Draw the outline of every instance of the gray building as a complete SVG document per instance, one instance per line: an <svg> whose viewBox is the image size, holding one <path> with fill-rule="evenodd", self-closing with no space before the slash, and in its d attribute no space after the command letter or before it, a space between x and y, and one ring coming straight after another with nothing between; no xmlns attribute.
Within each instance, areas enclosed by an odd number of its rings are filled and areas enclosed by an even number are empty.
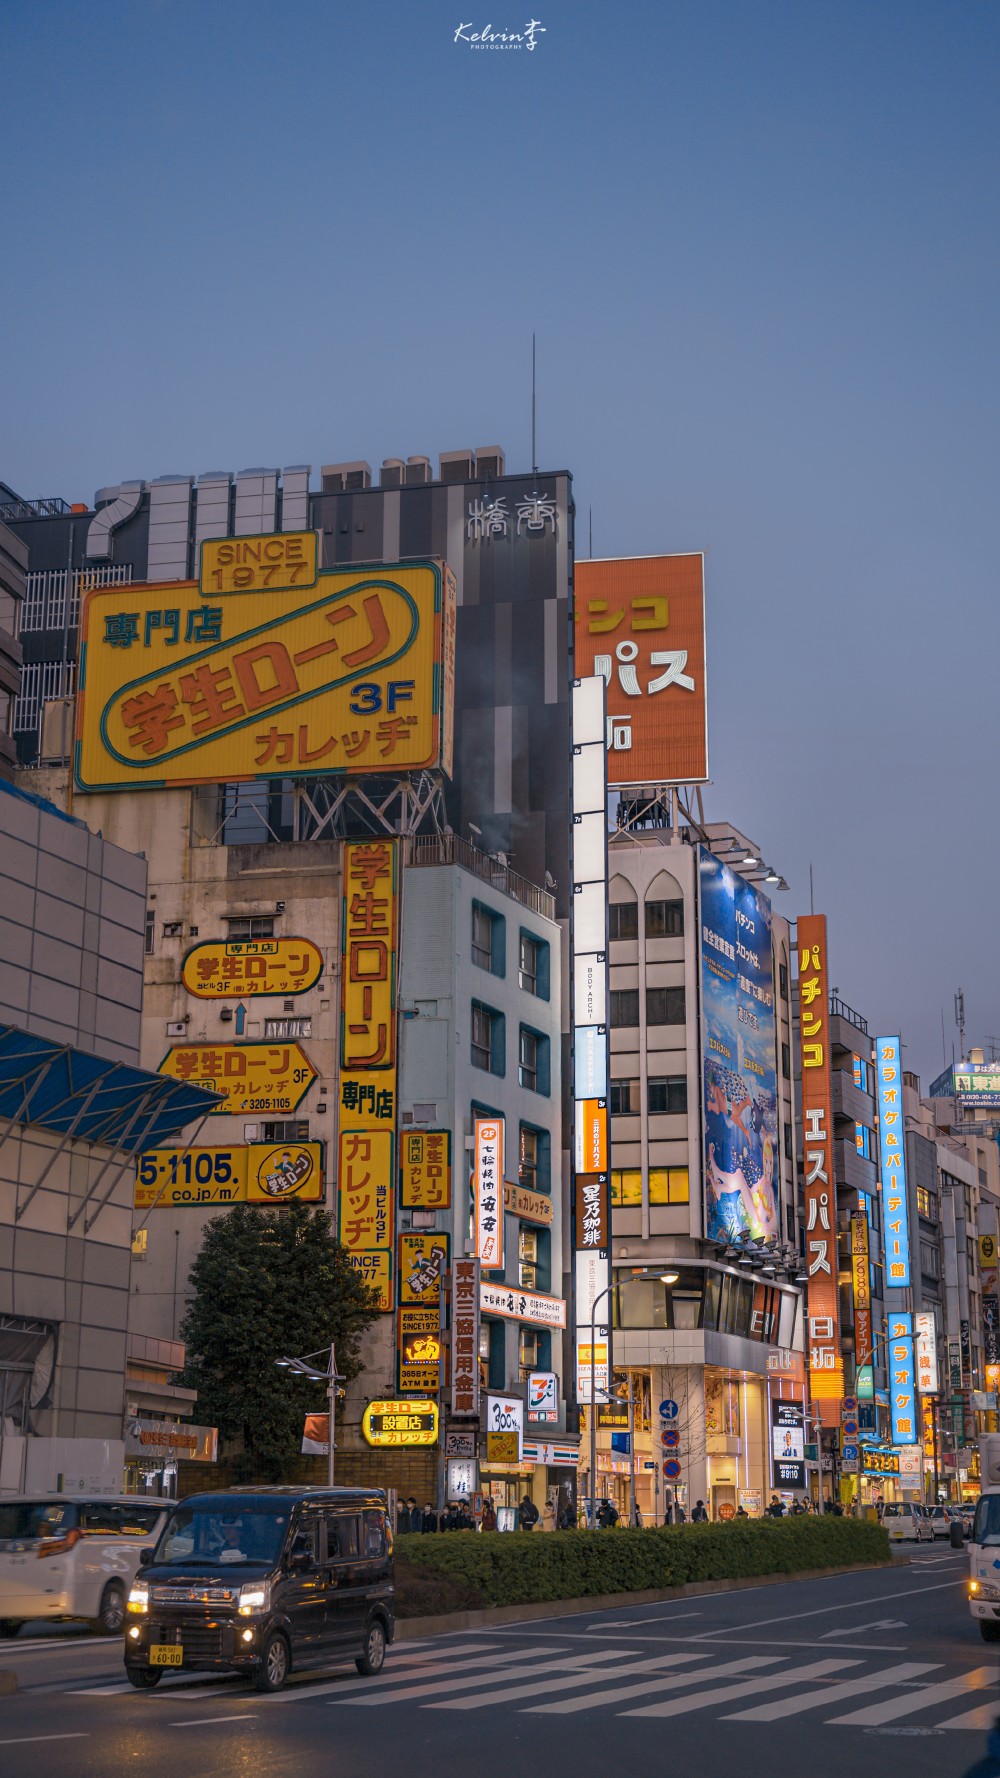
<svg viewBox="0 0 1000 1778"><path fill-rule="evenodd" d="M16 758L13 728L17 696L20 684L21 652L18 637L28 555L27 546L4 524L0 521L0 776L9 780L13 778Z"/></svg>

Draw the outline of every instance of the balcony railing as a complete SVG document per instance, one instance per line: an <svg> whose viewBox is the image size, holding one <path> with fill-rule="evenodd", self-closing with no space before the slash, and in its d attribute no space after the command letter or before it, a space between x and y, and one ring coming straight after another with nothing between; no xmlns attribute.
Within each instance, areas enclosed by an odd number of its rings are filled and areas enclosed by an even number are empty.
<svg viewBox="0 0 1000 1778"><path fill-rule="evenodd" d="M830 996L830 1016L839 1016L866 1035L868 1031L867 1021L852 1008L836 996Z"/></svg>
<svg viewBox="0 0 1000 1778"><path fill-rule="evenodd" d="M535 913L551 920L555 919L555 897L511 869L499 856L489 854L454 834L416 836L410 839L407 862L413 866L424 867L455 864L466 870L498 891L508 895Z"/></svg>

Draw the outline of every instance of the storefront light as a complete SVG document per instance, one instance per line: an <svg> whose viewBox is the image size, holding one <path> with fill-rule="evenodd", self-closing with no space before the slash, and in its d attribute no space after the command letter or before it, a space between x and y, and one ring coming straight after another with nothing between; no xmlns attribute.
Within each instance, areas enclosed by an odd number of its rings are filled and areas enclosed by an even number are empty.
<svg viewBox="0 0 1000 1778"><path fill-rule="evenodd" d="M672 1285L677 1283L679 1278L679 1273L675 1271L669 1271L660 1275L660 1281L666 1285Z"/></svg>

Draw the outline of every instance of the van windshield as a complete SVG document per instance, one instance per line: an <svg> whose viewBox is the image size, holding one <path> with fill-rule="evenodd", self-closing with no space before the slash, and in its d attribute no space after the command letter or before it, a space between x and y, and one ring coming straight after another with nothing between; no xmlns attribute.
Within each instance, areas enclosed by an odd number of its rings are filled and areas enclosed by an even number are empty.
<svg viewBox="0 0 1000 1778"><path fill-rule="evenodd" d="M288 1513L248 1506L243 1503L212 1502L184 1504L172 1514L159 1540L154 1559L157 1565L178 1565L219 1568L236 1563L257 1563L273 1566L280 1555L288 1523Z"/></svg>
<svg viewBox="0 0 1000 1778"><path fill-rule="evenodd" d="M16 1541L27 1542L62 1536L77 1524L77 1507L75 1503L48 1500L32 1501L0 1501L0 1543Z"/></svg>
<svg viewBox="0 0 1000 1778"><path fill-rule="evenodd" d="M977 1505L970 1542L984 1546L1000 1544L1000 1494L982 1495Z"/></svg>

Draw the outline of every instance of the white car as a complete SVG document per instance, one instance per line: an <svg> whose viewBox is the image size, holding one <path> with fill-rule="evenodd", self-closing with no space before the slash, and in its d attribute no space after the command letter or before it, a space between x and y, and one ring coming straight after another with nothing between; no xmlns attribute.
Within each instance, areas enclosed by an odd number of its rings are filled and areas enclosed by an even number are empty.
<svg viewBox="0 0 1000 1778"><path fill-rule="evenodd" d="M141 1548L155 1544L172 1502L121 1497L0 1496L0 1636L14 1637L26 1620L84 1619L110 1635L123 1630L126 1597L137 1572Z"/></svg>
<svg viewBox="0 0 1000 1778"><path fill-rule="evenodd" d="M950 1538L952 1522L957 1519L961 1522L961 1514L957 1508L949 1505L940 1504L926 1510L929 1514L933 1537Z"/></svg>
<svg viewBox="0 0 1000 1778"><path fill-rule="evenodd" d="M908 1540L929 1541L933 1539L934 1533L927 1509L918 1503L885 1503L882 1512L882 1522L891 1542Z"/></svg>

